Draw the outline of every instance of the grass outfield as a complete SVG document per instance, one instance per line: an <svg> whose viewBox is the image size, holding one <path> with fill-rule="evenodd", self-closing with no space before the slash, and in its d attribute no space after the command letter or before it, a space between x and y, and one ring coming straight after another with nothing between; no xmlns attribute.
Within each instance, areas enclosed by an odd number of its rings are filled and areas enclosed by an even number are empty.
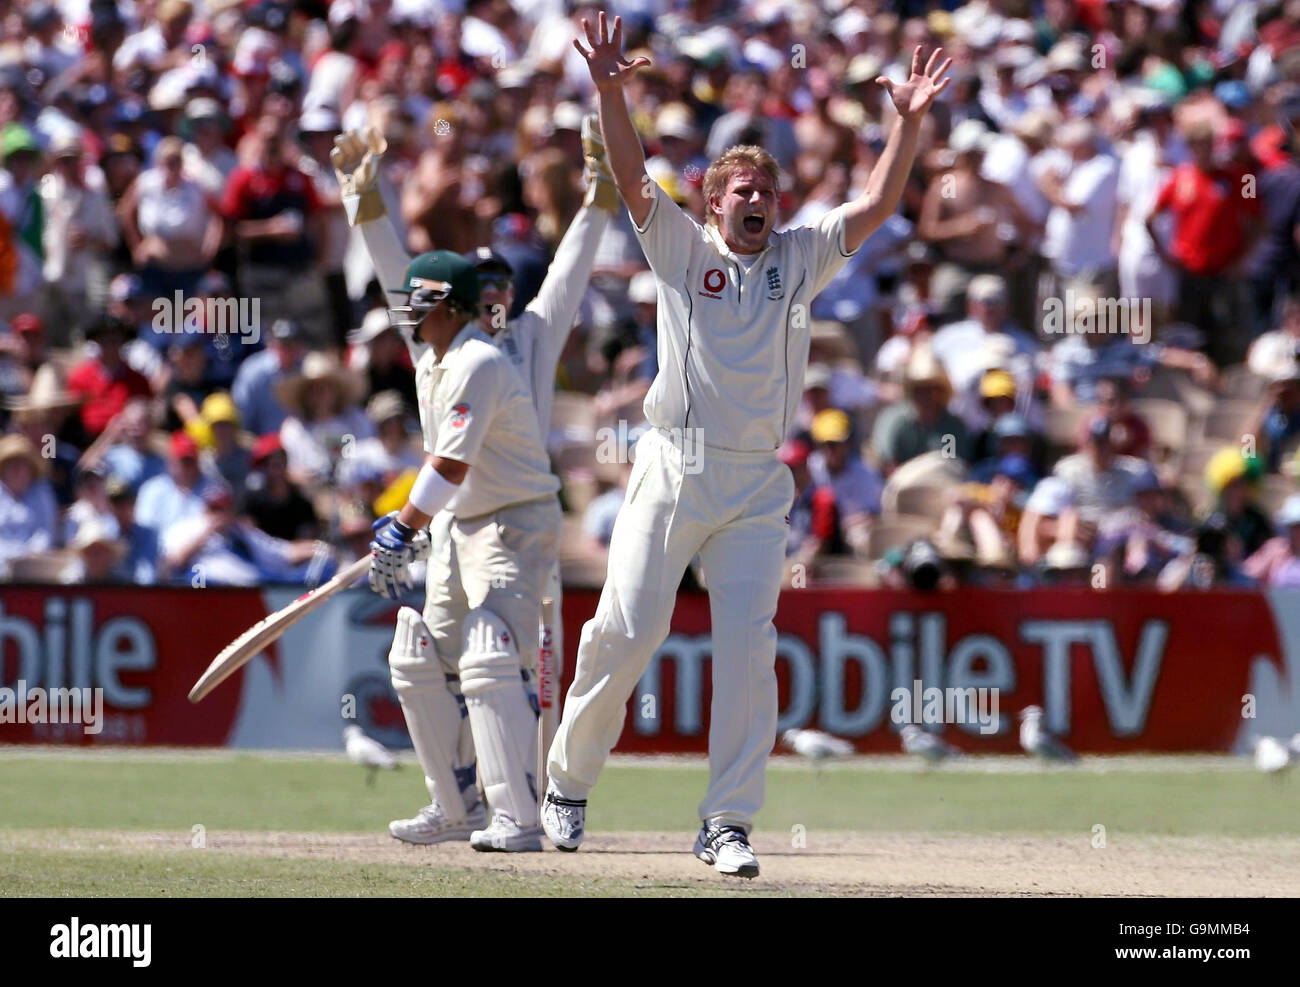
<svg viewBox="0 0 1300 987"><path fill-rule="evenodd" d="M560 865L577 858L548 853L545 872L527 872L500 855L436 855L442 848L411 850L407 858L371 852L388 819L410 814L422 803L423 783L413 763L383 775L368 789L360 769L339 759L220 753L193 756L29 753L10 749L0 759L0 888L5 894L132 895L684 894L728 893L736 886L700 883L679 887L669 879L595 871L569 877ZM809 847L821 836L1019 838L1087 842L1098 823L1112 842L1130 837L1208 840L1273 840L1300 837L1300 779L1261 777L1243 761L1215 758L1088 759L1077 769L1038 769L1019 759L969 758L960 767L931 771L915 769L901 758L853 760L818 772L789 761L775 761L768 773L768 803L756 822L755 842L760 852L791 845L791 833L803 833ZM702 760L610 763L590 804L588 833L616 835L633 831L670 835L664 849L687 851L708 772ZM273 834L314 834L301 856L285 855ZM196 825L214 847L228 836L227 852L202 854L188 848ZM745 893L817 893L818 884L767 888L760 882Z"/></svg>

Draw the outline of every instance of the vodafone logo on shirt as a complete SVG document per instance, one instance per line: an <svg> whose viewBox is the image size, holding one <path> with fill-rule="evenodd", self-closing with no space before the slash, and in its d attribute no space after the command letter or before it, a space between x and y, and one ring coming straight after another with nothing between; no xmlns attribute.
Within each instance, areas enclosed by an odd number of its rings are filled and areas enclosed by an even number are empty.
<svg viewBox="0 0 1300 987"><path fill-rule="evenodd" d="M725 287L726 279L724 272L720 269L714 268L704 272L703 283L703 290L698 293L706 298L721 299L719 292Z"/></svg>
<svg viewBox="0 0 1300 987"><path fill-rule="evenodd" d="M470 406L466 403L462 402L452 406L449 420L449 424L453 429L460 430L464 428L468 424L470 413Z"/></svg>

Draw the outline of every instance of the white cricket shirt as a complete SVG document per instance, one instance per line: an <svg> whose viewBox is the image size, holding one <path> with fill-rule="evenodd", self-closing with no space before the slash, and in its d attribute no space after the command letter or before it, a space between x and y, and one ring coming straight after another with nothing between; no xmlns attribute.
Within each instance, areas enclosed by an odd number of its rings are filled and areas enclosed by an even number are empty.
<svg viewBox="0 0 1300 987"><path fill-rule="evenodd" d="M509 505L556 494L560 481L550 472L530 394L509 359L494 345L492 338L472 323L465 325L441 357L427 346L416 364L416 383L425 453L456 460L470 465L466 479L447 507L458 519L478 517Z"/></svg>
<svg viewBox="0 0 1300 987"><path fill-rule="evenodd" d="M649 423L665 429L699 429L693 435L706 446L742 452L773 452L780 446L793 420L801 397L810 339L810 303L851 256L844 244L844 205L830 211L816 224L772 234L766 247L748 268L725 244L715 226L702 226L684 213L658 186L653 186L654 200L644 226L637 231L645 255L658 280L658 372L643 406Z"/></svg>

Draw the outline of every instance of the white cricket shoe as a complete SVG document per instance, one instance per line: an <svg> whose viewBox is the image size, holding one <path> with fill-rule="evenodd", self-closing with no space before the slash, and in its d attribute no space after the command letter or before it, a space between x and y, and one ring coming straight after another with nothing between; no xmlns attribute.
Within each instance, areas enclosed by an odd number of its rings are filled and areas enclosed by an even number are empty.
<svg viewBox="0 0 1300 987"><path fill-rule="evenodd" d="M743 829L735 826L712 826L705 822L695 842L694 853L699 859L713 866L722 874L750 879L759 876L759 863Z"/></svg>
<svg viewBox="0 0 1300 987"><path fill-rule="evenodd" d="M549 786L542 803L541 822L547 836L559 850L569 852L576 851L580 845L584 836L586 800L564 799Z"/></svg>
<svg viewBox="0 0 1300 987"><path fill-rule="evenodd" d="M429 845L444 842L468 839L474 831L485 824L486 817L481 801L472 806L463 820L453 822L447 818L441 806L435 802L421 809L414 818L394 820L389 824L388 830L391 836L404 842L421 845Z"/></svg>
<svg viewBox="0 0 1300 987"><path fill-rule="evenodd" d="M488 852L540 852L542 848L541 836L543 830L537 825L522 828L507 812L495 810L491 824L486 828L473 832L470 836L470 845L476 850Z"/></svg>

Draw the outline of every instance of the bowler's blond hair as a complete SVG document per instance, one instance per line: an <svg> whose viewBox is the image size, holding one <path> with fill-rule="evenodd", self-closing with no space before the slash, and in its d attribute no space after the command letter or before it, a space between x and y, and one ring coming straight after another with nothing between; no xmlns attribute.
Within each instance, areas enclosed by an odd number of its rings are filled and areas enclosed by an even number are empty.
<svg viewBox="0 0 1300 987"><path fill-rule="evenodd" d="M755 145L737 145L728 149L712 162L705 173L703 181L703 191L708 222L716 222L716 215L711 208L713 199L725 193L728 183L737 171L745 169L755 169L765 172L771 179L774 191L779 192L780 176L780 167L775 158L764 149Z"/></svg>

